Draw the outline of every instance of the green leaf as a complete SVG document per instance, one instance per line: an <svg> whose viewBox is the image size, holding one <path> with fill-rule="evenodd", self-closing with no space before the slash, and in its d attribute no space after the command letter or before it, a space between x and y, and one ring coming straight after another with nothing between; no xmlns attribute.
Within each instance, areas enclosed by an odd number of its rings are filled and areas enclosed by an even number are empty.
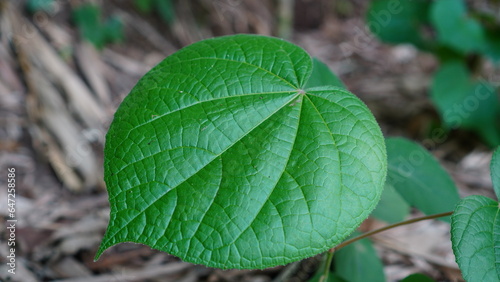
<svg viewBox="0 0 500 282"><path fill-rule="evenodd" d="M490 166L490 169L491 177L495 193L497 197L497 199L500 199L500 147L499 147L494 151Z"/></svg>
<svg viewBox="0 0 500 282"><path fill-rule="evenodd" d="M152 11L155 0L134 0L134 4L138 9L139 11L144 13L148 13Z"/></svg>
<svg viewBox="0 0 500 282"><path fill-rule="evenodd" d="M26 3L26 7L29 12L34 13L38 11L52 11L50 10L54 9L54 0L28 0Z"/></svg>
<svg viewBox="0 0 500 282"><path fill-rule="evenodd" d="M104 31L102 31L106 34L104 36L106 41L104 42L120 42L124 38L123 29L123 25L121 21L118 17L110 17L106 22L104 26Z"/></svg>
<svg viewBox="0 0 500 282"><path fill-rule="evenodd" d="M339 87L343 89L347 89L341 80L330 70L328 66L316 58L313 58L313 68L311 76L307 83L306 88L309 88L323 86L335 86Z"/></svg>
<svg viewBox="0 0 500 282"><path fill-rule="evenodd" d="M500 38L499 33L500 27L492 31L486 30L486 45L482 53L489 58L497 63L497 65L500 60Z"/></svg>
<svg viewBox="0 0 500 282"><path fill-rule="evenodd" d="M422 49L427 49L430 42L423 36L422 31L424 27L428 24L428 14L431 2L426 0L414 1L375 0L370 3L366 18L366 24L375 35L385 42L397 44L404 43L410 43Z"/></svg>
<svg viewBox="0 0 500 282"><path fill-rule="evenodd" d="M386 182L385 187L380 200L376 208L372 213L371 216L391 224L403 221L410 212L410 207L407 203L391 184Z"/></svg>
<svg viewBox="0 0 500 282"><path fill-rule="evenodd" d="M363 282L367 281L374 282L378 281L382 282L386 281L382 263L372 243L369 239L362 239L346 246L336 252L334 257L335 273L340 277L350 282Z"/></svg>
<svg viewBox="0 0 500 282"><path fill-rule="evenodd" d="M134 3L138 10L144 13L149 13L153 11L156 11L166 23L172 23L175 17L175 11L174 6L171 0L134 0Z"/></svg>
<svg viewBox="0 0 500 282"><path fill-rule="evenodd" d="M236 35L205 40L186 47L167 58L145 75L121 104L107 134L105 148L105 176L111 207L110 222L96 258L107 248L121 242L138 242L175 255L186 261L218 268L262 268L285 264L321 253L339 243L357 228L373 209L378 201L385 181L386 165L385 146L381 131L369 110L359 99L347 91L334 87L303 89L311 72L311 58L304 50L283 40L255 35Z"/></svg>
<svg viewBox="0 0 500 282"><path fill-rule="evenodd" d="M495 87L485 81L476 81L472 80L471 76L464 63L459 61L451 61L441 65L440 69L436 72L432 83L431 98L436 106L442 117L444 122L448 127L453 128L461 127L473 130L479 133L491 146L500 145L500 104L497 96Z"/></svg>
<svg viewBox="0 0 500 282"><path fill-rule="evenodd" d="M388 160L388 166L387 183L393 186L408 203L417 208L427 215L452 211L459 200L459 196L454 183L449 175L429 152L418 144L403 138L387 138L386 141ZM449 222L449 217L444 217L439 219Z"/></svg>
<svg viewBox="0 0 500 282"><path fill-rule="evenodd" d="M123 37L123 29L121 21L115 17L110 18L104 25L101 21L101 11L99 6L91 4L83 4L73 10L73 20L78 27L82 36L93 44L98 48L102 48L107 43L120 41Z"/></svg>
<svg viewBox="0 0 500 282"><path fill-rule="evenodd" d="M474 19L468 16L466 8L465 1L461 0L440 0L438 1L433 1L431 9L431 20L438 34L438 39L440 42L463 52L477 52L483 50L486 46L486 41L485 32L481 24Z"/></svg>
<svg viewBox="0 0 500 282"><path fill-rule="evenodd" d="M458 264L466 281L500 281L500 212L499 203L486 197L474 195L463 199L459 202L452 216L451 228L451 238L453 250Z"/></svg>
<svg viewBox="0 0 500 282"><path fill-rule="evenodd" d="M174 6L171 0L156 0L156 4L158 9L158 13L166 23L172 23L175 17L175 13Z"/></svg>
<svg viewBox="0 0 500 282"><path fill-rule="evenodd" d="M102 31L99 24L101 12L99 6L90 4L85 4L78 7L73 10L73 19L75 23L79 28L81 35L86 39L93 43L97 47L102 47L104 40Z"/></svg>
<svg viewBox="0 0 500 282"><path fill-rule="evenodd" d="M336 273L332 272L330 272L328 277L327 282L345 282L347 281L339 277ZM308 282L320 282L320 281L322 274L321 272L317 272Z"/></svg>
<svg viewBox="0 0 500 282"><path fill-rule="evenodd" d="M408 276L399 282L434 282L436 281L427 276L419 273L415 273Z"/></svg>

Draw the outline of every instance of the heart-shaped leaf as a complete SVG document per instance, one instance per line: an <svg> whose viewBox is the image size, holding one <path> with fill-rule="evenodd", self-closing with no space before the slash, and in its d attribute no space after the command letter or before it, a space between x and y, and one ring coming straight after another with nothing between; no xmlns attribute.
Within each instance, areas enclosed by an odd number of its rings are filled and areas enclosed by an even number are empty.
<svg viewBox="0 0 500 282"><path fill-rule="evenodd" d="M284 264L320 253L341 242L368 216L378 201L384 185L386 170L385 144L380 129L367 107L355 96L337 87L303 88L311 72L311 58L303 49L280 39L251 35L236 35L202 41L189 46L168 57L143 77L119 107L106 137L105 152L105 176L111 208L110 222L96 259L111 245L123 242L142 243L177 256L187 261L219 268L263 268Z"/></svg>

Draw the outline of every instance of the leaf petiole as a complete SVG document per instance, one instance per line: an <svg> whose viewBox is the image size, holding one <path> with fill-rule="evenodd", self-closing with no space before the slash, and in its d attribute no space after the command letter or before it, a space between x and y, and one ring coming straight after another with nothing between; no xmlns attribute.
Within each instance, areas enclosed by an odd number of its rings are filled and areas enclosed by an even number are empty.
<svg viewBox="0 0 500 282"><path fill-rule="evenodd" d="M363 234L345 241L334 247L330 249L327 253L326 264L325 262L323 273L319 280L320 282L324 282L328 281L328 278L330 270L330 266L333 260L333 256L335 252L344 247L348 245L357 241L373 235L390 229L405 225L411 224L416 222L425 220L438 218L452 215L453 211L442 213L427 216L419 217L400 222L383 227Z"/></svg>
<svg viewBox="0 0 500 282"><path fill-rule="evenodd" d="M332 253L352 243L365 238L384 231L397 227L425 220L438 218L452 215L454 211L450 211L450 212L441 213L427 216L419 217L404 221L386 226L369 232L363 234L354 238L347 240L332 248L328 251L328 252Z"/></svg>
<svg viewBox="0 0 500 282"><path fill-rule="evenodd" d="M335 252L330 249L327 253L327 256L326 261L324 267L323 273L320 278L319 281L320 282L327 282L329 278L330 271L330 267L333 260L334 253Z"/></svg>

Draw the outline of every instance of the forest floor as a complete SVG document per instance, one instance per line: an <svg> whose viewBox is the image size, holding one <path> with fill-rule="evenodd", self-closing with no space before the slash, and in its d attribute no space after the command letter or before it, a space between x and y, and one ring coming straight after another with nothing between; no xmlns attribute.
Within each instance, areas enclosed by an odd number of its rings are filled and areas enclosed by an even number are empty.
<svg viewBox="0 0 500 282"><path fill-rule="evenodd" d="M71 18L71 10L83 1L55 1L51 10L31 13L24 9L25 1L0 1L0 155L1 187L6 187L6 170L13 167L16 171L16 275L7 275L8 230L0 230L0 281L86 281L307 281L316 271L321 260L318 256L296 263L264 270L218 270L182 262L177 258L138 244L120 244L110 249L95 263L93 259L109 219L109 206L102 172L103 144L106 131L117 107L141 76L165 57L184 46L202 39L225 34L248 33L283 36L307 50L310 54L323 60L373 112L386 136L404 136L422 143L452 175L462 196L477 194L493 197L489 173L490 150L468 131L454 131L445 136L433 136L432 130L440 120L428 98L429 75L438 67L435 58L406 45L390 46L382 44L366 30L363 18L366 7L365 1L297 1L296 20L286 26L286 14L271 1L206 0L176 1L174 19L167 25L158 15L141 13L128 1L92 1L101 7L104 16L117 15L124 24L125 36L123 42L105 45L102 49L97 49L80 35ZM461 281L461 276L454 260L449 237L449 225L439 221L427 221L386 232L372 238L383 261L387 281L397 281L414 272L424 273L440 281ZM360 228L367 232L385 224L370 218ZM4 224L9 215L7 200L1 200L0 209ZM1 188L0 199L7 199L7 190Z"/></svg>

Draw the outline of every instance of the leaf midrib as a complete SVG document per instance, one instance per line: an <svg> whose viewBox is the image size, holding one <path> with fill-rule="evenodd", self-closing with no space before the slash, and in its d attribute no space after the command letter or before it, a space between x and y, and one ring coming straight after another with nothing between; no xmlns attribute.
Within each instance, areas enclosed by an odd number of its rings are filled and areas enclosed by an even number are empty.
<svg viewBox="0 0 500 282"><path fill-rule="evenodd" d="M129 138L131 132L158 119L166 117L169 115L188 108L208 102L213 102L218 100L222 100L235 97L251 96L256 95L256 96L260 95L264 95L281 94L287 93L291 94L296 91L283 91L279 92L272 92L256 93L230 96L217 98L216 99L206 100L195 103L189 105L164 114L160 116L140 124L132 128L128 131L126 136L122 140L122 142L115 148L119 148L123 142ZM183 146L178 147L174 147L167 150L162 150L153 154L152 154L128 164L118 170L119 171L113 172L116 174L133 165L146 159L169 150L177 149L178 148L182 148ZM283 105L287 105L291 101L300 94L297 93L288 101ZM266 119L275 114L278 110L282 108L283 106L270 114ZM206 151L208 151L204 148L195 147ZM256 127L252 127L247 134L252 130ZM237 139L236 142L240 140L241 139ZM209 152L215 154L217 153Z"/></svg>
<svg viewBox="0 0 500 282"><path fill-rule="evenodd" d="M126 224L125 224L111 235L106 235L107 238L111 238L106 241L109 242L113 238L127 226L132 221L140 215L146 210L150 207L154 205L155 203L169 192L181 185L208 165L218 158L225 152L231 148L241 140L249 134L256 128L266 121L272 116L286 106L300 95L301 95L299 90L295 95L280 107L268 115L268 117L263 119L253 127L249 129L247 133L243 135L229 146L217 154L214 154L214 157L204 165L176 185L167 190L163 193L154 201L148 204L146 208L129 219ZM140 185L136 185L124 190L119 193L123 193ZM158 182L163 184L168 187L171 187L162 182ZM139 162L137 161L126 166ZM153 154L155 155L162 152L157 152L159 153ZM142 159L138 161L145 160ZM149 156L149 157L153 156L154 155Z"/></svg>
<svg viewBox="0 0 500 282"><path fill-rule="evenodd" d="M289 81L277 74L272 72L271 71L257 65L249 63L249 62L234 60L224 58L210 57L200 57L192 59L184 60L183 60L176 62L169 62L168 66L163 67L163 66L154 71L164 71L165 68L169 68L173 65L184 64L182 63L197 61L205 60L226 61L235 63L242 64L254 67L267 73L272 75L272 76L276 77L285 82L293 88L297 89L297 88L302 86L300 85L295 85L293 84ZM299 83L299 82L295 68L293 68L294 76L297 83ZM164 74L164 72L161 73Z"/></svg>
<svg viewBox="0 0 500 282"><path fill-rule="evenodd" d="M294 147L296 142L297 135L300 125L300 121L302 112L303 104L303 99L301 99L300 104L300 109L298 114L298 118L297 125L293 142L286 162L284 165L279 177L277 177L277 181L276 184L280 181L286 171L288 165L290 161L290 157L293 152ZM252 227L253 224L257 218L267 202L268 202L274 191L275 185L273 189L273 191L271 191L263 202L262 206L259 209L255 214L254 218L253 218L245 229L241 231L239 235L235 237L233 241L224 245L231 245L239 239L243 234L247 230ZM304 96L301 89L300 89L295 97ZM290 102L289 100L286 104L288 105ZM295 98L291 100L292 102Z"/></svg>

